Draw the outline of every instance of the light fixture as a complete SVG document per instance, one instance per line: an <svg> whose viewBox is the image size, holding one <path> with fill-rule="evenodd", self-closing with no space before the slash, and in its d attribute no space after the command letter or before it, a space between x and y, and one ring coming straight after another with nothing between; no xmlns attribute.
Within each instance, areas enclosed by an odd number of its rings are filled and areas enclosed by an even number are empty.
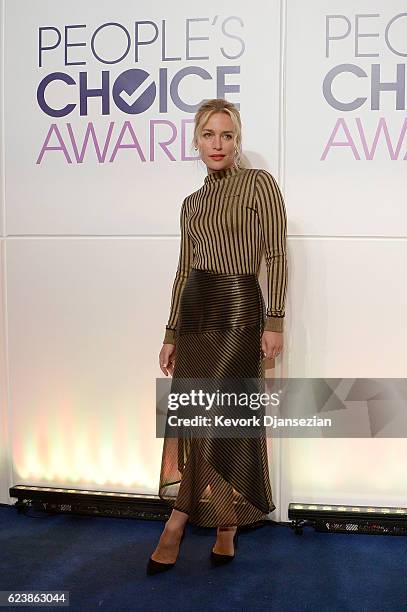
<svg viewBox="0 0 407 612"><path fill-rule="evenodd" d="M291 522L290 526L298 534L303 534L303 526L313 526L316 531L348 533L355 533L393 535L407 535L407 507L379 507L351 505L347 506L342 505L326 504L290 503L288 509L288 517Z"/></svg>

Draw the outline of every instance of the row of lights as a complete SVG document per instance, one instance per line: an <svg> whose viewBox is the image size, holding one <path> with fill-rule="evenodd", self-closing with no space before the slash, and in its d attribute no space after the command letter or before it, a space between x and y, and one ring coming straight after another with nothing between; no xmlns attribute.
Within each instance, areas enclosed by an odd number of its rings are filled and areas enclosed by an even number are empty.
<svg viewBox="0 0 407 612"><path fill-rule="evenodd" d="M290 503L290 508L297 510L335 511L356 513L365 512L378 514L390 514L407 515L407 508L394 507L384 508L380 508L357 506L350 507L339 505L304 504ZM37 491L43 491L67 493L101 495L106 496L130 498L131 499L140 499L152 496L129 493L121 493L98 491L91 491L79 489L72 489L54 488L18 485L13 488L18 489Z"/></svg>
<svg viewBox="0 0 407 612"><path fill-rule="evenodd" d="M22 485L18 485L13 488L18 489L41 491L60 492L65 493L88 494L98 495L120 497L135 498L143 498L143 495L127 493L116 493L110 492L92 491L73 489L52 488L44 487L26 486Z"/></svg>
<svg viewBox="0 0 407 612"><path fill-rule="evenodd" d="M309 505L301 504L292 504L292 509L311 510L335 511L354 512L369 512L373 513L394 514L407 514L407 509L399 508L396 507L392 508L351 507L339 506L315 505L316 504Z"/></svg>

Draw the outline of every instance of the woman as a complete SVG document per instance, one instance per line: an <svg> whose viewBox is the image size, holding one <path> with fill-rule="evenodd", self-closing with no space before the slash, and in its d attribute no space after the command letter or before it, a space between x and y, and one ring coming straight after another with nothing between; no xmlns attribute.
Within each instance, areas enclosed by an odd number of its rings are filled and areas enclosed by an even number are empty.
<svg viewBox="0 0 407 612"><path fill-rule="evenodd" d="M286 214L282 194L273 176L265 170L242 168L241 163L241 116L234 105L222 99L205 101L195 115L194 144L208 170L202 187L184 199L181 209L181 240L178 266L172 292L170 313L159 361L162 373L172 375L174 385L179 379L198 378L211 379L264 377L264 358L272 359L281 352L283 345L283 326L287 280L286 241ZM217 527L217 538L211 553L212 563L220 565L233 559L238 527L263 520L275 507L272 498L268 467L266 438L261 436L257 438L233 439L202 439L188 440L164 437L159 496L168 501L173 508L156 548L148 562L147 573L151 574L167 570L174 566L187 521L203 527ZM267 294L267 311L258 282L258 275L263 251L266 259L268 277Z"/></svg>

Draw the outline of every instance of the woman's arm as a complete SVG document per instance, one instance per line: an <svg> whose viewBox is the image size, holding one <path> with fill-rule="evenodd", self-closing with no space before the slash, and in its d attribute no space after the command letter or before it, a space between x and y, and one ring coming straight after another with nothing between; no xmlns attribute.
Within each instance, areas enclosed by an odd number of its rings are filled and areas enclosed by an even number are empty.
<svg viewBox="0 0 407 612"><path fill-rule="evenodd" d="M172 290L170 313L163 343L175 344L175 334L178 318L179 304L183 288L192 266L193 256L193 249L192 242L188 234L186 222L186 206L184 200L181 207L180 218L180 225L181 235L179 257L178 265Z"/></svg>
<svg viewBox="0 0 407 612"><path fill-rule="evenodd" d="M259 170L256 179L256 203L258 215L262 231L267 272L267 294L268 301L265 331L273 331L282 332L284 323L287 281L286 232L287 220L283 196L277 183L273 176L266 170Z"/></svg>

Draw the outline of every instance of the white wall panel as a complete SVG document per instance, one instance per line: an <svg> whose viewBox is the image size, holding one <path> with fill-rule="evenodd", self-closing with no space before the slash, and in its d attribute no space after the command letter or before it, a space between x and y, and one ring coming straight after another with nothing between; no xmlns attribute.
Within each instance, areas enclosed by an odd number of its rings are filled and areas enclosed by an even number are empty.
<svg viewBox="0 0 407 612"><path fill-rule="evenodd" d="M283 375L292 377L361 378L405 378L407 333L404 314L407 310L407 289L400 280L400 262L407 260L407 240L301 238L289 239L290 285L288 305L286 343L282 365ZM407 462L407 451L404 438L365 439L355 438L322 439L314 437L307 439L290 438L278 440L281 486L280 490L281 520L287 520L287 507L290 502L328 503L405 506L406 494L406 481L402 466Z"/></svg>
<svg viewBox="0 0 407 612"><path fill-rule="evenodd" d="M245 150L251 165L271 167L276 172L278 163L279 81L279 2L225 2L220 6L204 6L197 1L170 5L154 2L144 6L127 2L73 1L63 5L47 0L32 0L28 11L26 0L6 1L6 56L7 234L88 235L169 234L178 232L177 210L183 198L201 185L204 174L202 163L183 160L182 146L187 157L197 155L190 147L194 111L184 105L197 105L205 98L224 97L225 90L221 85L223 71L228 100L240 104L244 124ZM45 100L52 108L61 109L70 103L77 107L65 117L53 117L46 113L37 101L38 85L52 73L62 73L79 82L81 72L85 74L90 88L101 88L103 70L108 74L111 86L127 70L143 70L149 75L137 90L135 79L126 93L139 92L148 86L158 88L159 69L168 73L168 106L166 111L159 107L158 94L149 108L138 114L123 111L123 84L116 92L122 108L118 108L110 94L110 113L102 115L101 98L90 98L87 115L79 115L79 86L66 84L60 80L51 82L45 91ZM91 139L82 163L76 162L69 130L80 151L89 122L93 123L101 149L112 123L112 134L105 161L99 163ZM159 34L155 44L141 46L136 62L134 38L135 21L147 19L157 24ZM126 121L130 123L145 158L134 148L122 148L113 159L113 150ZM111 61L123 54L127 44L126 32L130 32L131 46L126 58L115 64L101 63L92 54L92 36L98 27L109 22L121 24L103 28L94 40L97 55ZM193 68L199 73L186 75L178 88L184 104L176 103L170 84L179 71ZM50 150L37 162L48 132L56 124L49 146L59 146L60 150ZM61 42L55 49L43 52L39 63L39 30L45 27L57 29L42 32L42 46L56 46L61 32ZM64 38L65 25L68 44L83 43L87 46L67 47L67 62L86 62L82 65L65 65ZM186 30L188 19L202 19L189 24L191 38L204 38L189 42L187 58ZM159 144L173 136L173 128L175 137L167 155ZM153 26L143 26L142 40L152 39ZM156 137L151 137L152 121L168 122L156 126ZM121 144L132 144L129 126ZM185 139L182 134L182 121L187 121ZM62 146L66 147L71 163L67 162ZM165 28L165 55L161 50ZM181 58L171 62L168 57ZM62 136L58 141L56 128Z"/></svg>
<svg viewBox="0 0 407 612"><path fill-rule="evenodd" d="M10 485L10 463L9 458L8 435L7 376L6 360L5 313L5 286L4 282L5 264L5 240L3 239L4 231L4 179L3 164L4 160L3 139L3 113L4 107L3 103L4 99L3 74L3 60L4 56L3 49L4 1L0 0L0 48L1 52L0 59L0 503L9 503L8 489Z"/></svg>
<svg viewBox="0 0 407 612"><path fill-rule="evenodd" d="M405 2L394 0L384 3L379 0L362 0L355 4L322 0L306 3L299 0L287 0L286 62L286 174L285 191L289 204L290 215L289 232L294 235L406 236L407 214L405 204L405 171L407 148L407 132L403 134L406 107L405 66L407 20ZM332 80L332 93L336 101L345 104L366 96L366 101L354 110L344 110L331 103L324 94L324 81L332 70L344 70ZM377 109L369 91L376 91L371 70L379 70L381 82L398 82L398 104L395 91L381 91ZM347 142L346 146L331 146L324 159L324 152L331 137L334 143ZM351 70L362 70L366 76L357 76ZM376 131L378 139L377 146L373 147Z"/></svg>
<svg viewBox="0 0 407 612"><path fill-rule="evenodd" d="M7 286L0 281L0 444L7 461L0 464L0 501L8 501L7 487L18 482L157 493L162 441L155 438L155 378L161 376L158 361L178 256L179 210L182 199L203 183L204 171L199 162L183 159L182 120L192 121L193 111L178 108L169 94L168 110L159 109L157 100L142 113L127 113L111 104L109 113L102 116L100 99L90 99L87 115L80 115L78 108L66 117L49 117L37 105L37 86L46 75L61 71L78 80L80 71L86 73L91 88L100 87L103 69L112 82L127 69L146 70L148 76L137 92L157 81L159 69L167 69L170 80L180 70L194 66L209 73L207 81L189 74L179 87L180 98L191 104L225 93L216 88L216 69L236 70L225 77L225 84L239 88L223 96L241 106L244 151L248 166L268 168L279 180L285 195L289 224L289 285L284 353L281 362L281 375L295 377L405 377L407 291L401 281L406 253L407 214L404 207L406 138L400 140L400 151L392 157L381 132L375 153L367 160L360 135L365 135L370 148L380 117L394 147L402 129L406 107L395 109L395 91L380 93L380 109L371 108L370 91L372 64L380 66L382 80L393 81L404 58L390 49L388 42L405 54L405 19L401 0L393 0L385 6L374 0L349 8L335 0L307 4L292 0L271 3L228 2L203 7L195 0L170 6L158 0L143 6L122 0L57 3L43 0L5 0L5 177L1 177L1 258L1 266ZM285 520L288 501L302 501L405 505L404 439L311 439L269 440L273 494L277 509L272 518ZM118 64L102 64L92 56L90 40L99 25L115 21L131 32L131 54ZM340 64L356 64L370 76L361 78L345 73L335 78L332 93L345 102L366 94L369 101L354 111L333 109L323 95L322 84L327 73ZM91 121L99 140L112 124L112 139L103 164L90 149L81 163L76 161L68 131L81 141ZM67 47L68 60L87 62L83 65L65 65L63 42L44 54L42 68L38 63L38 28L51 26L64 35L64 27L85 24L86 28L68 28L69 43L86 42L85 46ZM134 23L147 18L159 25L157 42L141 47L138 62L135 57ZM143 162L135 149L121 149L114 159L110 158L124 121L130 121L146 158ZM53 83L47 90L46 101L56 107L79 101L78 87ZM52 123L59 128L73 163L68 163L62 151L46 151L41 163L35 163ZM123 29L115 28L98 38L98 51L111 58L123 44ZM335 140L343 140L346 125L355 146L334 146L320 159L338 120L341 127ZM209 59L186 58L186 20L193 18L190 36L210 38L191 42L191 54ZM159 146L174 126L175 141L168 144L173 159ZM331 21L329 56L326 51L326 27L328 15L343 15ZM151 148L150 129L154 120L171 122L159 125ZM187 122L184 157L194 153L188 147L192 134ZM174 61L161 57L164 27L166 57L181 57ZM47 44L52 45L56 31L48 30ZM361 35L355 52L356 19ZM394 19L386 42L386 26Z"/></svg>
<svg viewBox="0 0 407 612"><path fill-rule="evenodd" d="M3 238L0 238L0 503L10 503L10 499L8 495L8 490L12 483L10 482L11 474L10 452L8 436L9 431L8 424L9 413L8 413L7 390L7 384L8 380L7 375L6 349L5 310L4 262L5 252L5 242Z"/></svg>
<svg viewBox="0 0 407 612"><path fill-rule="evenodd" d="M407 240L403 239L301 238L289 239L290 285L287 309L287 335L283 367L285 374L291 377L405 377L407 373L406 353L407 335L405 316L407 309L407 289L402 280L401 262L407 261Z"/></svg>
<svg viewBox="0 0 407 612"><path fill-rule="evenodd" d="M405 438L379 439L354 438L348 439L326 439L312 438L308 439L286 438L279 441L281 449L282 488L281 493L281 520L287 520L287 511L288 503L295 502L377 506L406 506L406 485L405 468L407 457Z"/></svg>
<svg viewBox="0 0 407 612"><path fill-rule="evenodd" d="M155 378L162 375L158 365L158 353L161 347L169 306L169 297L179 240L169 239L18 239L8 241L8 289L12 459L16 482L61 484L106 489L157 493L162 441L155 438Z"/></svg>
<svg viewBox="0 0 407 612"><path fill-rule="evenodd" d="M4 224L5 209L4 192L5 187L4 178L4 0L0 0L0 236L3 236L5 231Z"/></svg>

